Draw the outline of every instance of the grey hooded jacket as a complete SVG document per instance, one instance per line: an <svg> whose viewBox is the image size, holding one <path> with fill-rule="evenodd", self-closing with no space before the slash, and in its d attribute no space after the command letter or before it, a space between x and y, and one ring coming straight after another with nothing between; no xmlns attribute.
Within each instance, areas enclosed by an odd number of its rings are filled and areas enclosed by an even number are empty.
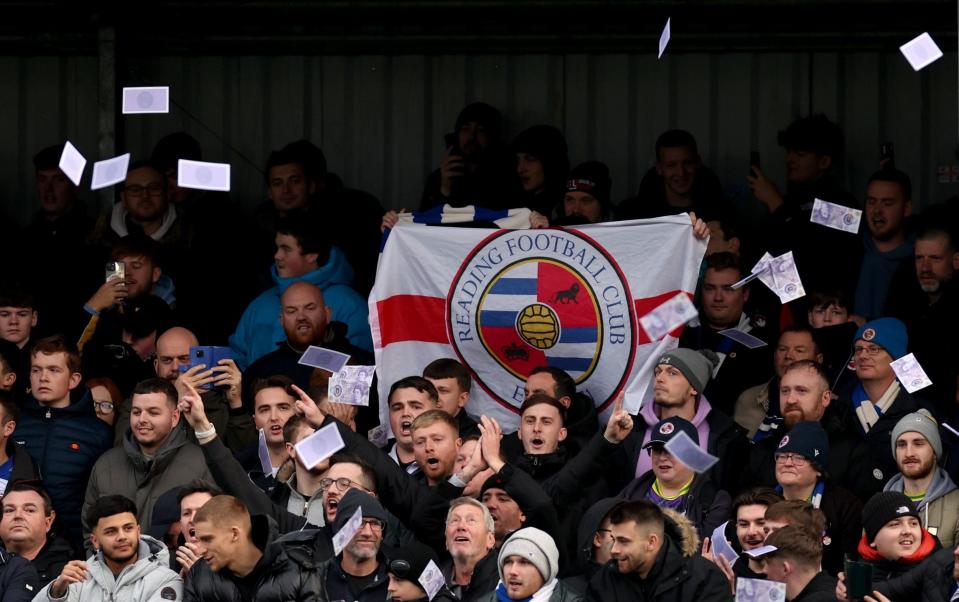
<svg viewBox="0 0 959 602"><path fill-rule="evenodd" d="M112 602L117 601L142 602L182 601L183 582L179 575L169 568L169 552L163 544L148 535L141 535L137 561L131 565L127 566L115 577L105 562L100 551L86 561L89 576L85 581L69 585L66 596L57 599L50 595L51 582L38 593L32 602Z"/></svg>
<svg viewBox="0 0 959 602"><path fill-rule="evenodd" d="M155 503L159 497L171 489L185 485L195 478L214 482L204 460L202 452L197 445L189 442L184 427L181 423L175 427L152 459L143 456L129 429L123 440L123 444L104 453L94 466L87 486L83 509L84 518L91 504L103 495L120 494L135 502L141 527L145 531L149 529ZM90 526L84 523L84 545L88 545Z"/></svg>
<svg viewBox="0 0 959 602"><path fill-rule="evenodd" d="M938 537L943 548L952 550L959 542L959 489L946 472L937 465L933 479L922 501L917 506L923 525L930 533ZM902 474L898 472L884 487L884 491L904 492L904 479Z"/></svg>

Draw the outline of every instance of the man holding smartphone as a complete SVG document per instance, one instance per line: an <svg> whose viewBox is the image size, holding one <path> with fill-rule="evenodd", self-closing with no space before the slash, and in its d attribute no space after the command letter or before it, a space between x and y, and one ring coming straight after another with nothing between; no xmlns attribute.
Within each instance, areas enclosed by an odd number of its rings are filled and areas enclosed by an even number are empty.
<svg viewBox="0 0 959 602"><path fill-rule="evenodd" d="M483 102L474 102L462 109L456 120L453 131L444 137L445 148L441 165L428 176L420 207L421 211L445 204L459 206L474 204L488 208L508 208L509 200L514 198L518 183L513 173L512 159L506 151L502 135L502 114L495 108Z"/></svg>

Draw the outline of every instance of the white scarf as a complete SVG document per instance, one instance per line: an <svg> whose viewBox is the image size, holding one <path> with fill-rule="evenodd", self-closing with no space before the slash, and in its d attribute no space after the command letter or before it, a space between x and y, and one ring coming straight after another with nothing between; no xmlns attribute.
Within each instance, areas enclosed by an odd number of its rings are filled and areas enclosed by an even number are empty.
<svg viewBox="0 0 959 602"><path fill-rule="evenodd" d="M877 407L884 415L896 398L900 390L900 386L897 380L893 380L890 386L875 404L869 399L863 400L855 410L858 418L865 432L868 432L880 420L880 414L876 411Z"/></svg>
<svg viewBox="0 0 959 602"><path fill-rule="evenodd" d="M559 580L555 578L554 579L534 593L530 601L531 602L548 602Z"/></svg>

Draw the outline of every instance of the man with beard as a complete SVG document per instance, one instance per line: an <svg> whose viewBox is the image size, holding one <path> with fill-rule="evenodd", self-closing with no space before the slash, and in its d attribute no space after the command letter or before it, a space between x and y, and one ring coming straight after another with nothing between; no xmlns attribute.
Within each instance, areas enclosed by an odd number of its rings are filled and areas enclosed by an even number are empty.
<svg viewBox="0 0 959 602"><path fill-rule="evenodd" d="M870 447L862 441L855 431L850 419L843 414L841 409L835 408L827 377L821 365L811 360L799 360L787 366L779 384L779 411L782 417L782 424L775 434L760 441L750 448L748 470L743 471L743 486L775 486L775 467L774 455L780 443L797 423L811 421L819 422L827 434L832 452L828 469L830 478L860 496L867 498L881 489L882 481L879 460L873 457Z"/></svg>
<svg viewBox="0 0 959 602"><path fill-rule="evenodd" d="M867 185L864 215L869 234L863 237L864 252L854 299L854 312L867 319L877 318L883 314L893 277L900 265L910 261L913 256L913 240L906 227L906 218L912 214L912 188L909 176L893 168L886 168L875 173L870 177Z"/></svg>
<svg viewBox="0 0 959 602"><path fill-rule="evenodd" d="M415 462L422 468L418 474L422 474L430 486L435 486L447 480L452 474L456 463L457 453L462 444L456 419L443 410L429 410L416 417L411 426Z"/></svg>
<svg viewBox="0 0 959 602"><path fill-rule="evenodd" d="M386 602L389 580L387 574L388 563L380 552L387 523L387 512L377 500L368 494L356 489L351 489L342 497L333 526L333 534L344 528L358 509L362 508L362 522L359 530L345 546L340 554L319 565L316 570L319 583L323 583L323 591L327 600L353 600L359 602Z"/></svg>
<svg viewBox="0 0 959 602"><path fill-rule="evenodd" d="M893 452L900 471L885 485L884 490L904 493L916 506L924 528L937 537L945 548L953 548L959 541L959 490L950 477L938 464L944 450L936 422L924 409L902 418L893 430Z"/></svg>
<svg viewBox="0 0 959 602"><path fill-rule="evenodd" d="M906 324L911 350L933 383L923 394L928 400L935 402L937 415L942 421L951 421L957 412L954 401L956 394L957 370L947 343L955 338L959 327L954 277L959 266L959 253L956 248L954 235L950 228L942 225L953 217L947 213L930 211L924 218L928 224L917 236L914 248L914 262L902 265L892 282L885 314L898 318Z"/></svg>
<svg viewBox="0 0 959 602"><path fill-rule="evenodd" d="M662 602L672 601L681 602L715 602L732 600L728 583L718 567L698 555L698 540L691 524L678 513L663 510L647 499L620 503L609 513L612 542L611 554L614 561L607 564L592 577L585 599L593 601L612 602L652 599Z"/></svg>
<svg viewBox="0 0 959 602"><path fill-rule="evenodd" d="M245 381L251 384L260 378L277 374L288 375L301 389L308 390L317 370L310 366L299 363L299 359L309 346L314 345L350 355L350 364L372 365L373 359L370 353L352 345L347 338L347 324L331 320L333 309L325 303L323 292L314 283L299 281L290 285L283 293L280 299L281 311L279 317L286 339L277 343L277 348L256 360L244 371ZM250 391L246 390L244 397L249 400Z"/></svg>
<svg viewBox="0 0 959 602"><path fill-rule="evenodd" d="M789 365L800 360L813 360L821 364L824 356L820 351L811 329L807 327L795 326L786 328L780 335L773 357L773 363L775 374L767 383L750 388L743 392L737 400L733 417L736 422L748 430L748 436L755 442L776 434L782 420L779 408L779 382Z"/></svg>
<svg viewBox="0 0 959 602"><path fill-rule="evenodd" d="M85 517L88 524L92 525L91 542L96 554L85 561L71 560L56 579L37 594L36 600L79 602L125 600L133 602L149 602L181 599L183 581L169 566L169 553L164 545L148 535L142 535L137 520L136 506L131 500L119 495L109 495L101 498L88 508Z"/></svg>

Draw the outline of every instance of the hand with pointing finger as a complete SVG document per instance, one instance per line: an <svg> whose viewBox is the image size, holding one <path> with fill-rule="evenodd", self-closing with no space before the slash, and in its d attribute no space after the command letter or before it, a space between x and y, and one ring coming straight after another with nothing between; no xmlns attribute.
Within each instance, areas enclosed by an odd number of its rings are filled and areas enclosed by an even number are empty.
<svg viewBox="0 0 959 602"><path fill-rule="evenodd" d="M629 435L633 428L633 421L631 416L623 408L624 392L620 392L615 400L613 410L610 416L605 429L604 436L609 443L619 444Z"/></svg>

